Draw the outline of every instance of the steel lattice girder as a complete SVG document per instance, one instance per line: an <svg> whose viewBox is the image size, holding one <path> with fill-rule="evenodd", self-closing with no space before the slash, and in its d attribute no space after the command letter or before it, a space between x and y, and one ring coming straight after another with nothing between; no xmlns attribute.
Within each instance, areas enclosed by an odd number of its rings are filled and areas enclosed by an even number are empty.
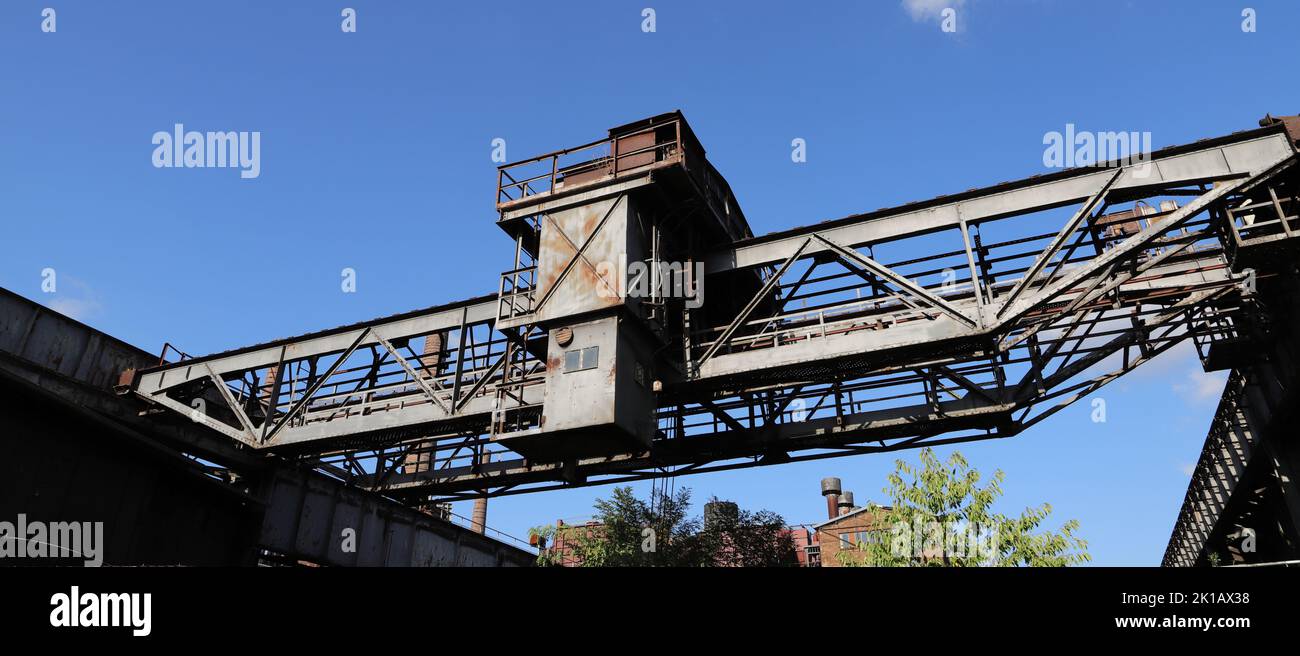
<svg viewBox="0 0 1300 656"><path fill-rule="evenodd" d="M1130 296L1147 292L1152 300L1173 293L1179 299L1143 312L1131 329L1108 334L1092 333L1094 338L1113 337L1102 345L1085 349L1082 337L1070 349L1051 348L1061 365L1043 376L1044 364L1037 361L1011 395L1001 386L972 390L969 379L957 384L971 393L929 406L909 406L797 424L773 424L736 431L735 420L721 422L731 429L693 438L699 448L670 448L671 440L653 453L572 463L573 469L606 476L602 482L760 465L765 457L780 462L1014 435L1150 359L1193 334L1186 330L1193 317L1236 293L1237 278L1228 273L1217 253L1195 256L1191 261L1209 260L1215 263L1209 272L1198 272L1185 261L1180 265L1153 266L1173 259L1163 254L1126 268L1123 274L1102 276L1108 283L1087 287L1093 291L1073 296L1049 289L1043 294L1059 295L1063 311L1054 317L1070 321L1057 327L1067 337L1083 325L1094 326L1104 322L1108 300L1098 309L1087 304L1113 291ZM562 466L516 465L504 461L487 470L459 468L390 477L384 489L435 489L445 494L472 486L497 486L500 493L516 493L521 482L560 478ZM1114 353L1136 351L1115 369L1073 385L1059 387ZM1174 230L1206 203L1193 204L1190 211L1161 223L1163 233ZM1199 235L1166 241L1169 254L1178 254ZM964 428L985 433L939 439L935 436ZM951 368L934 364L934 376L957 380ZM1148 280L1127 290L1125 284L1140 276L1165 281L1163 285ZM1153 243L1154 232L1131 237L1133 244ZM1248 183L1243 178L1221 188L1221 196ZM1110 258L1105 265L1092 270L1111 272L1120 258ZM1045 411L1029 417L1035 405L1056 401ZM1041 377L1041 390L1027 387L1035 375ZM794 450L829 449L818 453L791 455ZM569 481L552 484L557 487L587 480L573 477ZM1138 248L1118 250L1122 255L1136 256ZM1009 419L1012 410L1025 409L1019 419ZM1075 311L1080 309L1095 316L1086 320ZM1039 319L1039 326L1052 322Z"/></svg>
<svg viewBox="0 0 1300 656"><path fill-rule="evenodd" d="M271 448L379 433L395 434L436 422L462 421L486 423L493 397L474 385L500 360L496 352L472 366L461 366L447 375L426 372L419 354L399 352L414 338L442 332L457 332L468 337L472 330L488 331L495 314L495 299L455 304L298 338L140 371L133 391L151 402L176 411L255 448ZM309 402L329 401L329 397L388 394L384 404L401 403L400 412L371 408L362 427L345 420L304 421L304 416L332 412L329 403L313 410ZM308 383L286 380L274 391L283 396L271 400L274 385L265 380L256 385L245 385L235 400L230 384L260 373L281 372L308 363L321 372ZM390 374L383 380L365 381L349 358L358 357L364 367L386 366L403 374L400 380ZM193 393L196 384L213 383L204 389L221 389L220 400ZM322 394L323 387L358 382L356 389ZM258 422L248 416L249 405L262 405ZM456 348L462 354L485 345L460 343ZM235 415L235 422L218 418L217 411ZM174 393L190 389L192 399L177 398ZM268 413L265 409L273 402L278 411ZM192 398L205 399L196 409Z"/></svg>
<svg viewBox="0 0 1300 656"><path fill-rule="evenodd" d="M491 331L498 307L493 296L142 371L135 379L134 392L153 403L184 414L255 448L305 454L322 468L390 493L455 498L683 474L1013 435L1193 334L1201 314L1230 313L1237 278L1226 268L1211 219L1195 223L1209 208L1278 171L1269 170L1295 155L1289 142L1279 130L1259 130L1155 153L1145 168L1072 170L746 241L722 249L707 257L707 275L798 260L817 262L831 255L874 288L898 287L891 297L907 307L881 310L869 318L891 328L827 336L784 345L775 333L770 347L735 353L736 342L757 343L750 325L768 320L739 317L740 337L694 343L694 357L709 353L695 377L665 391L660 400L661 436L649 451L557 463L528 462L487 440L496 382L502 379L507 343L527 344L521 333ZM945 231L958 230L963 243L953 251L970 266L969 291L950 296L918 284L857 249ZM987 251L1030 238L974 246L968 232L1080 202L1087 203L1063 229L1051 225L1046 250L1022 252L1002 259L1032 258L1034 263L991 280L978 270ZM1091 240L1096 256L1073 258L1086 229L1060 260L1052 261L1094 205L1168 195L1194 196L1194 200L1124 240ZM409 340L437 333L456 334L460 343L454 371L428 370ZM1070 380L1117 353L1124 362L1101 375L1069 385ZM413 453L428 454L428 466L399 468L397 462ZM804 421L789 421L791 401L813 407ZM868 402L853 399L854 389L896 392ZM301 378L280 382L289 368L308 370ZM1030 416L1036 405L1056 401L1047 411ZM678 429L699 416L713 421Z"/></svg>
<svg viewBox="0 0 1300 656"><path fill-rule="evenodd" d="M779 263L813 230L838 243L854 248L959 227L963 222L969 224L1085 202L1114 173L1112 168L1078 168L916 203L750 239L712 253L706 260L706 273L710 275L734 269L763 267ZM1170 187L1259 173L1296 153L1282 130L1255 131L1159 151L1151 154L1150 168L1132 167L1115 184L1112 191L1140 193L1148 187ZM814 246L808 255L824 250Z"/></svg>
<svg viewBox="0 0 1300 656"><path fill-rule="evenodd" d="M1241 372L1234 372L1229 378L1213 420L1203 449L1190 481L1188 490L1173 531L1162 564L1166 566L1194 566L1201 561L1207 543L1254 454L1258 440L1241 407L1246 381Z"/></svg>

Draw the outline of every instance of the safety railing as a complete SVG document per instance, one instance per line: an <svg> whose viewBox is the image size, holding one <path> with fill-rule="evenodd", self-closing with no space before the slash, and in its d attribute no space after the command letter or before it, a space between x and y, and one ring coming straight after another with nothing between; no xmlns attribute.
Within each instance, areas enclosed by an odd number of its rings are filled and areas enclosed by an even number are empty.
<svg viewBox="0 0 1300 656"><path fill-rule="evenodd" d="M671 120L647 126L640 130L609 137L595 142L500 166L498 170L497 202L499 206L515 201L606 180L621 174L658 164L679 161L682 139L680 120Z"/></svg>
<svg viewBox="0 0 1300 656"><path fill-rule="evenodd" d="M1236 246L1248 245L1253 242L1292 237L1300 235L1300 198L1294 196L1288 197L1279 197L1274 188L1268 187L1269 198L1256 202L1247 202L1235 207L1227 208L1228 224L1232 232ZM1289 211L1297 214L1288 214Z"/></svg>
<svg viewBox="0 0 1300 656"><path fill-rule="evenodd" d="M175 353L176 358L175 362L179 362L193 358L193 356L180 350L180 349L166 341L160 355L158 363L160 366L173 363L174 362L167 359L169 352Z"/></svg>
<svg viewBox="0 0 1300 656"><path fill-rule="evenodd" d="M498 320L505 320L530 314L533 309L537 270L537 266L526 266L502 272L498 292Z"/></svg>

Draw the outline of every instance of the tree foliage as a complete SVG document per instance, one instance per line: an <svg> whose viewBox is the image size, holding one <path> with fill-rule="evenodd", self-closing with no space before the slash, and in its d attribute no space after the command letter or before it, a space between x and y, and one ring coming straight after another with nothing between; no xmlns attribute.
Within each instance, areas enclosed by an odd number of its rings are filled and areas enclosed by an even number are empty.
<svg viewBox="0 0 1300 656"><path fill-rule="evenodd" d="M693 564L732 567L765 567L790 565L796 562L793 539L783 519L779 514L766 510L751 512L739 508L736 514L720 513L705 524L696 538L698 544L697 562ZM712 502L720 501L713 497Z"/></svg>
<svg viewBox="0 0 1300 656"><path fill-rule="evenodd" d="M1065 521L1058 532L1040 529L1053 510L1049 504L1027 508L1017 517L992 511L993 504L1003 493L1004 472L997 470L986 485L980 486L981 476L957 451L944 463L929 448L921 450L918 467L899 459L884 491L890 499L890 507L871 506L869 510L886 536L839 552L836 556L842 565L889 566L1030 566L1061 567L1089 561L1086 541L1077 536L1078 520Z"/></svg>
<svg viewBox="0 0 1300 656"><path fill-rule="evenodd" d="M560 565L562 559L588 567L613 567L776 566L794 563L794 544L782 517L769 511L743 511L714 517L707 525L701 520L690 516L690 489L683 489L672 495L657 490L649 501L637 498L630 487L616 487L609 498L598 499L594 504L595 516L592 525L548 526L533 528L529 534L540 536L549 547L540 549L539 565Z"/></svg>

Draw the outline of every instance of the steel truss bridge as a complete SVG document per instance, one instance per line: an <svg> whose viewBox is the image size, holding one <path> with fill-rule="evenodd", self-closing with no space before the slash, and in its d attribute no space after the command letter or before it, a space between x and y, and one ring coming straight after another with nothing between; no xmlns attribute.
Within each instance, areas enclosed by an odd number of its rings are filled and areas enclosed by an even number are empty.
<svg viewBox="0 0 1300 656"><path fill-rule="evenodd" d="M1299 126L1294 119L1267 119L1260 128L1159 150L1142 160L1071 169L754 237L724 181L707 162L679 112L649 119L599 142L500 167L497 204L501 225L513 242L513 262L490 295L126 373L120 387L158 413L181 413L259 456L282 458L411 505L657 478L1016 436L1182 342L1193 344L1207 370L1234 369L1231 393L1264 354L1283 288L1291 289L1300 203ZM587 433L548 429L568 400L546 392L567 365L550 339L564 313L564 284L607 285L597 266L598 238L627 206L648 246L638 259L703 267L703 306L664 294L645 299L628 316L654 347L636 377L647 389L647 438L608 445ZM1224 472L1211 452L1193 483L1166 564L1199 563L1231 490L1212 484L1218 506L1205 505L1201 482ZM553 217L576 207L597 208L579 230ZM212 475L234 480L239 470L217 462Z"/></svg>

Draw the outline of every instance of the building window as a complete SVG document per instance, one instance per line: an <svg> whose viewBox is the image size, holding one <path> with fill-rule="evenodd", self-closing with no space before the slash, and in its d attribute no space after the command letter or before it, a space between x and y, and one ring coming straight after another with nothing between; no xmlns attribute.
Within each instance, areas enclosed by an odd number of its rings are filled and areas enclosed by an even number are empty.
<svg viewBox="0 0 1300 656"><path fill-rule="evenodd" d="M846 532L838 534L840 548L844 549L849 548L855 548L867 544L877 543L881 541L882 537L879 531L869 530L857 530L852 532Z"/></svg>
<svg viewBox="0 0 1300 656"><path fill-rule="evenodd" d="M599 346L586 347L588 348L570 350L565 353L564 370L567 373L597 368L598 363Z"/></svg>
<svg viewBox="0 0 1300 656"><path fill-rule="evenodd" d="M883 539L882 533L877 530L859 530L852 534L843 534L849 535L851 544L857 545L881 543Z"/></svg>
<svg viewBox="0 0 1300 656"><path fill-rule="evenodd" d="M820 546L816 545L810 545L805 547L806 557L806 567L820 567L821 560L820 555Z"/></svg>

